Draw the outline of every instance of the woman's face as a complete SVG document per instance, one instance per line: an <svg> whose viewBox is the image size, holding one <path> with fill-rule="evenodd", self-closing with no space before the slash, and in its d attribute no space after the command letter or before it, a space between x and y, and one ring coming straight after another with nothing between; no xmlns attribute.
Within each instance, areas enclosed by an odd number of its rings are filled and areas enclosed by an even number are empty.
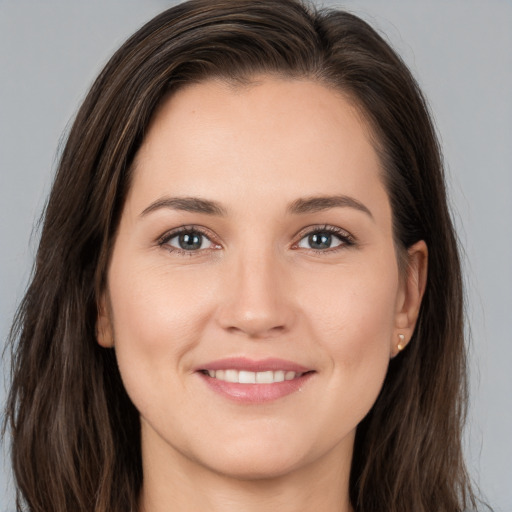
<svg viewBox="0 0 512 512"><path fill-rule="evenodd" d="M355 429L375 402L401 334L410 339L421 295L421 267L426 258L422 244L410 252L411 265L408 276L399 275L392 235L392 217L378 159L361 118L349 102L339 94L316 83L263 77L251 86L235 87L216 80L186 87L165 102L154 119L136 159L132 186L123 210L108 273L108 283L99 318L99 343L114 346L124 384L141 417L144 462L157 467L167 464L247 478L282 475L316 464L345 471L350 463Z"/></svg>

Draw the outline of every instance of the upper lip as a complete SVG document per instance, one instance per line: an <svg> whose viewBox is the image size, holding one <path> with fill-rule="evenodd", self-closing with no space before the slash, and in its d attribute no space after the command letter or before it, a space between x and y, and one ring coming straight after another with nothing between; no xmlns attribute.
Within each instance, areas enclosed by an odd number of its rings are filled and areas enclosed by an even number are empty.
<svg viewBox="0 0 512 512"><path fill-rule="evenodd" d="M275 358L270 358L255 360L243 357L233 357L229 358L225 358L213 361L197 367L194 371L207 370L222 370L233 369L241 371L261 372L266 371L277 371L281 370L288 371L292 371L298 373L304 373L313 370L311 369L291 361Z"/></svg>

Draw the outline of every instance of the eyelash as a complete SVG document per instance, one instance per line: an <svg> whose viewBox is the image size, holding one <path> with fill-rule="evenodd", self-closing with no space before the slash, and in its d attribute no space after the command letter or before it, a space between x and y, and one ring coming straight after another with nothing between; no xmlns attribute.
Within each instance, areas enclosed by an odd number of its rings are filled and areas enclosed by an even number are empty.
<svg viewBox="0 0 512 512"><path fill-rule="evenodd" d="M357 243L352 235L346 231L338 227L330 225L324 225L320 226L309 226L300 231L294 238L298 236L298 240L290 247L295 250L300 248L299 243L305 238L316 234L327 233L335 235L341 242L339 245L332 248L320 249L316 249L310 248L305 250L318 254L333 253L353 246ZM189 250L180 249L169 245L168 242L181 234L198 234L203 236L215 246L220 246L213 240L212 233L200 226L194 225L180 227L164 234L158 240L158 245L164 248L170 252L188 256L192 256L207 249Z"/></svg>
<svg viewBox="0 0 512 512"><path fill-rule="evenodd" d="M311 248L307 249L311 252L319 254L331 253L346 249L355 245L356 241L354 237L344 229L334 226L328 224L320 226L309 226L300 231L296 236L300 240L292 245L293 249L299 248L298 244L305 238L316 234L327 233L335 235L340 241L340 245L332 248L322 249L315 249Z"/></svg>
<svg viewBox="0 0 512 512"><path fill-rule="evenodd" d="M188 225L186 226L182 226L164 234L158 240L158 245L164 248L170 252L186 256L194 256L194 253L200 252L200 250L192 251L194 250L186 250L171 246L167 242L181 234L193 234L191 233L199 234L206 238L214 245L219 245L212 240L212 234L208 230L196 225Z"/></svg>

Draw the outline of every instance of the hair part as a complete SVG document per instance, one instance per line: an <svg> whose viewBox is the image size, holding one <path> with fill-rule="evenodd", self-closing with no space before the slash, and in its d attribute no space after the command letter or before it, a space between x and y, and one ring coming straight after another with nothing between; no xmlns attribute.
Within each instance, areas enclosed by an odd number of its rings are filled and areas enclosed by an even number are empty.
<svg viewBox="0 0 512 512"><path fill-rule="evenodd" d="M18 511L25 502L31 512L97 512L136 511L142 479L139 415L123 388L113 351L97 345L95 329L99 296L105 287L107 268L123 204L129 189L134 159L160 102L181 87L215 78L237 85L246 85L260 75L313 80L341 92L356 104L370 128L372 139L382 162L383 176L392 208L395 243L399 255L418 240L425 240L429 249L429 276L416 330L407 349L392 361L382 390L371 411L358 427L350 483L350 498L356 512L431 512L457 512L477 506L463 461L461 438L467 395L461 272L455 235L447 205L440 149L424 98L409 70L385 41L366 22L344 11L319 10L295 0L195 0L177 5L154 18L124 43L101 72L77 114L61 159L46 210L32 281L17 313L11 334L13 380L5 415L12 433L12 461L18 487Z"/></svg>

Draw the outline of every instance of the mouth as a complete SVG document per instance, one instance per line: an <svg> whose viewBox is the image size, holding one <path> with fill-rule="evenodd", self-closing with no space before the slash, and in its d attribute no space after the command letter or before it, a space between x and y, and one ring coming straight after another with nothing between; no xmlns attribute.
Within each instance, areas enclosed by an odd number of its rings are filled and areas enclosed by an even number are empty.
<svg viewBox="0 0 512 512"><path fill-rule="evenodd" d="M316 371L292 362L278 359L270 359L255 361L244 358L230 358L212 362L196 369L196 374L198 374L210 389L224 397L239 403L256 404L273 401L302 390Z"/></svg>

